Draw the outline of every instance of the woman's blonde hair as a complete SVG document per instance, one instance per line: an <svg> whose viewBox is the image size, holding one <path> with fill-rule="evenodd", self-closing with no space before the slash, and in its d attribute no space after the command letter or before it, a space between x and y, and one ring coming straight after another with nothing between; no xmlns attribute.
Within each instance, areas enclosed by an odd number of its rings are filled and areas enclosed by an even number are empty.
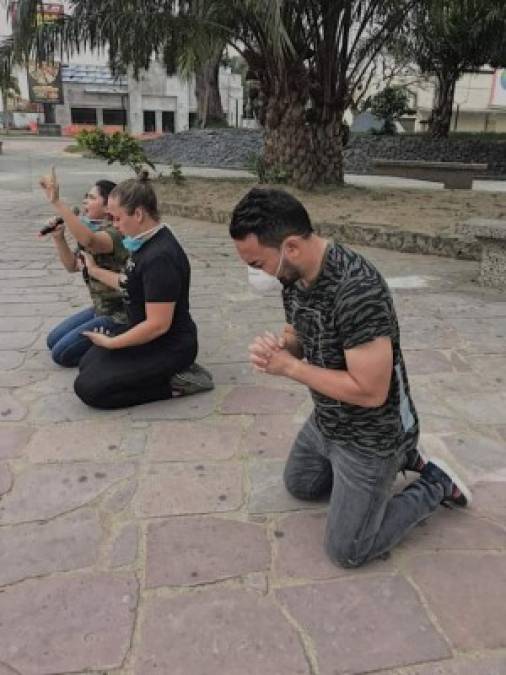
<svg viewBox="0 0 506 675"><path fill-rule="evenodd" d="M136 178L130 179L122 182L115 187L109 195L109 199L113 198L118 200L119 206L125 209L128 215L132 215L137 208L142 208L152 219L156 220L160 219L157 196L154 190L147 171L142 171Z"/></svg>

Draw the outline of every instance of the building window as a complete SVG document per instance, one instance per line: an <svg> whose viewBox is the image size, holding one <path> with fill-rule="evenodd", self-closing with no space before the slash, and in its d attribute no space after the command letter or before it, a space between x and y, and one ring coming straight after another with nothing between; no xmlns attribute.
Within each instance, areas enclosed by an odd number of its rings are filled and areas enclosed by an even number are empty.
<svg viewBox="0 0 506 675"><path fill-rule="evenodd" d="M144 113L144 132L149 133L156 132L156 115L155 111L146 111L145 109Z"/></svg>
<svg viewBox="0 0 506 675"><path fill-rule="evenodd" d="M126 110L122 109L103 109L103 122L104 126L127 126L127 115Z"/></svg>
<svg viewBox="0 0 506 675"><path fill-rule="evenodd" d="M72 124L91 125L97 126L97 112L95 108L71 108L71 120Z"/></svg>
<svg viewBox="0 0 506 675"><path fill-rule="evenodd" d="M162 111L162 129L163 133L175 133L175 117L174 112L170 111Z"/></svg>

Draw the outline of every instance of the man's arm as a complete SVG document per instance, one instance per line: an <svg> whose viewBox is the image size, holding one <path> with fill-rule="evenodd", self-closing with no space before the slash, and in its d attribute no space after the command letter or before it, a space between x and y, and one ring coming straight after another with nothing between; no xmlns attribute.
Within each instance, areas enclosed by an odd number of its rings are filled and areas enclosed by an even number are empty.
<svg viewBox="0 0 506 675"><path fill-rule="evenodd" d="M299 359L303 359L303 351L301 343L299 341L295 328L290 324L285 324L280 340L280 347L288 350L295 358Z"/></svg>
<svg viewBox="0 0 506 675"><path fill-rule="evenodd" d="M252 364L260 371L275 375L282 375L307 386L317 392L335 400L354 405L373 408L382 406L388 397L393 367L393 353L391 339L387 337L379 337L369 342L345 351L347 370L331 370L312 365L295 358L285 349L276 349L268 337L256 339L250 348Z"/></svg>

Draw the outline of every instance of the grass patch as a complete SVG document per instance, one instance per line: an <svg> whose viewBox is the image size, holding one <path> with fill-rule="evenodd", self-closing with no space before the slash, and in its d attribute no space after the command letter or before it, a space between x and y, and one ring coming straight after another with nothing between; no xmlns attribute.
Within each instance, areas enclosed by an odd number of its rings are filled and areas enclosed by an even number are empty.
<svg viewBox="0 0 506 675"><path fill-rule="evenodd" d="M64 152L71 154L82 154L82 150L78 145L72 144L70 145L69 145L64 148Z"/></svg>

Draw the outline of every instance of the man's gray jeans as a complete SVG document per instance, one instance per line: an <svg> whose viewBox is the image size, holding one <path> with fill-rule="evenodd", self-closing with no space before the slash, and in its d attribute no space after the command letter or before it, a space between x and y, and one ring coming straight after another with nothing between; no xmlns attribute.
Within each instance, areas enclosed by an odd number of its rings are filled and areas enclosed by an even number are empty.
<svg viewBox="0 0 506 675"><path fill-rule="evenodd" d="M319 500L330 495L330 504L327 519L325 545L328 554L333 561L345 567L356 567L389 551L416 525L425 519L437 508L444 496L442 485L427 482L422 478L413 482L399 494L392 496L392 486L405 457L381 457L369 452L348 449L322 435L311 415L300 431L294 443L285 468L284 477L286 488L294 497L305 500Z"/></svg>

